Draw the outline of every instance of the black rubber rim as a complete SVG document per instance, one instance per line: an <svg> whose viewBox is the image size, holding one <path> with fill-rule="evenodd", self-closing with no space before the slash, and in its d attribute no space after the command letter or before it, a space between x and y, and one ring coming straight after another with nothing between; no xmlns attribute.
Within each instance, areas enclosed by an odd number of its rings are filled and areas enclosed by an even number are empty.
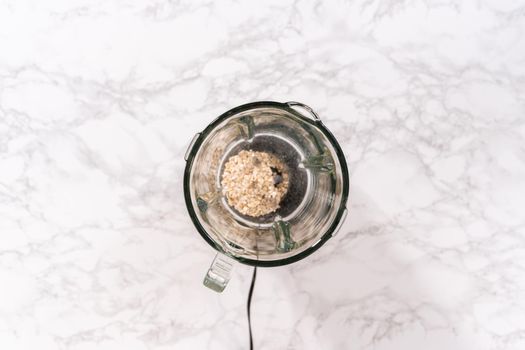
<svg viewBox="0 0 525 350"><path fill-rule="evenodd" d="M186 163L183 183L185 200L187 209L194 225L206 242L216 250L227 255L244 264L262 267L272 267L285 265L299 261L308 256L320 248L332 235L338 226L346 209L346 205L348 197L349 187L348 169L344 154L339 144L331 132L319 120L315 121L306 117L284 103L272 101L260 101L242 105L229 110L221 115L212 122L202 131L190 150ZM332 224L327 231L316 244L293 256L277 260L265 261L244 258L232 255L225 251L211 239L206 231L199 221L193 207L191 200L190 188L189 184L190 180L190 173L195 156L206 135L216 126L224 120L235 114L248 110L262 107L271 107L283 109L319 129L328 139L334 148L341 166L342 180L342 193L341 206Z"/></svg>

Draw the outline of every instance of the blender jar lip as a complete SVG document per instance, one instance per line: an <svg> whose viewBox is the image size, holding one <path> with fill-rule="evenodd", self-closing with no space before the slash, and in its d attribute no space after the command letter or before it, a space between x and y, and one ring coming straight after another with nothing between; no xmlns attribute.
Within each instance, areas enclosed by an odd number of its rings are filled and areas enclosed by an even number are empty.
<svg viewBox="0 0 525 350"><path fill-rule="evenodd" d="M271 101L259 101L241 105L233 108L222 114L214 120L204 129L190 146L189 153L186 162L183 181L185 202L191 219L198 231L208 244L218 251L225 254L242 263L253 266L266 267L270 267L286 265L300 260L308 256L321 247L335 233L346 210L346 206L349 190L349 182L348 169L344 154L339 144L333 135L323 124L319 118L311 119L300 113L286 103ZM342 187L341 204L333 222L324 235L314 244L298 254L282 259L265 261L245 258L232 255L222 249L216 242L212 240L198 219L191 200L190 187L190 174L195 156L200 146L208 134L221 122L234 115L247 110L265 107L271 107L285 110L295 116L319 129L327 138L334 148L341 167L342 179Z"/></svg>

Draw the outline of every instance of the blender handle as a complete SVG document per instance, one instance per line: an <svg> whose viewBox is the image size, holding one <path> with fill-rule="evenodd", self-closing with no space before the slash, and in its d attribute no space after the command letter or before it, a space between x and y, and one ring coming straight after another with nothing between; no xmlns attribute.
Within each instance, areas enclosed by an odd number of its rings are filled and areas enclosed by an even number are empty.
<svg viewBox="0 0 525 350"><path fill-rule="evenodd" d="M219 293L223 291L228 283L231 277L231 272L236 262L234 259L227 256L219 252L216 255L204 279L203 284L207 287Z"/></svg>
<svg viewBox="0 0 525 350"><path fill-rule="evenodd" d="M302 103L294 101L290 101L285 103L287 105L291 108L298 107L303 109L307 111L316 122L320 122L321 120L317 113L310 107Z"/></svg>

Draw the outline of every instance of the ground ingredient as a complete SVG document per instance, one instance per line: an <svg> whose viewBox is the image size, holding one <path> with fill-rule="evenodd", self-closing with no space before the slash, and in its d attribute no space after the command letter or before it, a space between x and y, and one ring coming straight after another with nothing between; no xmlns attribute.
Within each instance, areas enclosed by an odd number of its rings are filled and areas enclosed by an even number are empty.
<svg viewBox="0 0 525 350"><path fill-rule="evenodd" d="M228 204L244 215L255 217L261 216L275 211L279 208L279 204L288 190L289 176L286 166L274 155L266 152L250 151L244 150L229 158L224 167L221 183L223 193L226 197Z"/></svg>

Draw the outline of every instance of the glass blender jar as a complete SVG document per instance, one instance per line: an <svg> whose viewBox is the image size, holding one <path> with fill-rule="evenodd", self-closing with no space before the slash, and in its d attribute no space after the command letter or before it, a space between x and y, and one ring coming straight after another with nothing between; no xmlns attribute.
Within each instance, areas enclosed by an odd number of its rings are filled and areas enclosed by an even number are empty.
<svg viewBox="0 0 525 350"><path fill-rule="evenodd" d="M231 269L236 262L254 266L269 267L289 264L304 258L318 249L330 238L336 234L347 213L346 205L349 188L348 171L343 152L334 137L311 108L299 102L284 103L264 101L242 105L226 112L209 124L204 131L195 135L185 155L184 192L187 209L198 233L218 252L204 280L206 286L220 293L229 281ZM226 161L243 150L271 153L285 164L289 172L289 185L278 209L273 212L257 217L244 215L229 205L221 185L221 179Z"/></svg>

